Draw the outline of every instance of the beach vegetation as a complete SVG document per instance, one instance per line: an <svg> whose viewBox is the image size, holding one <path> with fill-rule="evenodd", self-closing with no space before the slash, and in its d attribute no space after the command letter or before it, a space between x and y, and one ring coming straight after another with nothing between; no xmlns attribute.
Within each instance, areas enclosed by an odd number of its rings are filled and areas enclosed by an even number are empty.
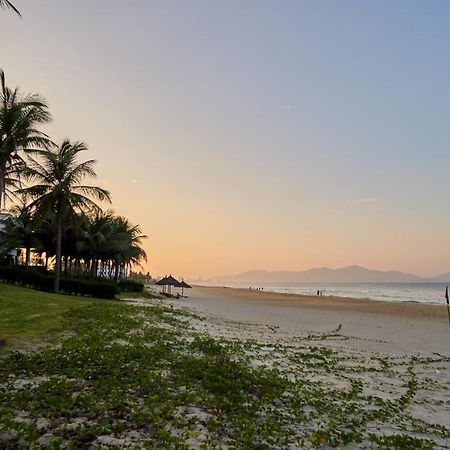
<svg viewBox="0 0 450 450"><path fill-rule="evenodd" d="M312 346L310 336L295 343L268 346L267 341L213 336L204 329L202 317L165 304L149 293L151 300L132 304L122 302L59 296L8 285L8 295L0 295L0 303L5 301L11 318L16 304L23 313L15 315L6 340L6 348L0 368L0 445L13 446L19 441L29 446L77 448L95 447L192 448L224 448L247 449L348 447L410 449L440 447L448 437L449 429L412 416L410 404L419 404L418 391L429 387L429 381L419 375L431 361L415 358L390 358L386 367L377 361L343 353L328 345L331 341L315 339ZM58 297L64 300L39 330L30 330L29 339L44 335L51 336L32 352L14 351L17 341L12 328L25 330L40 307L45 313L34 322L44 320ZM389 382L395 383L398 378L403 384L388 395ZM445 357L436 357L433 363L442 365L448 362ZM13 302L12 297L23 297L22 302Z"/></svg>
<svg viewBox="0 0 450 450"><path fill-rule="evenodd" d="M429 439L424 439L404 434L395 434L391 435L385 435L381 436L371 435L372 441L377 444L379 448L384 450L393 449L399 450L408 449L416 449L431 450L435 448L435 442Z"/></svg>

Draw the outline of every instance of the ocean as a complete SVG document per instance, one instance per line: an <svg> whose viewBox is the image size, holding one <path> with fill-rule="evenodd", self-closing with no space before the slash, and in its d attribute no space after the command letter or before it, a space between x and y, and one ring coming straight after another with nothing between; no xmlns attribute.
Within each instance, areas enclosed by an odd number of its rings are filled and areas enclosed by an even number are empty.
<svg viewBox="0 0 450 450"><path fill-rule="evenodd" d="M380 301L405 302L439 304L445 305L446 303L444 296L446 283L317 283L258 283L229 282L227 283L201 283L213 286L221 286L245 288L253 287L251 289L262 288L266 291L273 292L297 294L316 295L317 290L321 290L324 296L334 296L347 297Z"/></svg>

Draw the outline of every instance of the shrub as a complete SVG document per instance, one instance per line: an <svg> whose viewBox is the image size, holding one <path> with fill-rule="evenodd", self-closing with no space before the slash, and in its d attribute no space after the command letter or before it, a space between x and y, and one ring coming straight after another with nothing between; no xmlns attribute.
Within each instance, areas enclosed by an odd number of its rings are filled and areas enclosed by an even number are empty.
<svg viewBox="0 0 450 450"><path fill-rule="evenodd" d="M120 280L117 284L117 285L120 290L121 291L125 291L142 292L144 288L144 284L142 283L131 280Z"/></svg>
<svg viewBox="0 0 450 450"><path fill-rule="evenodd" d="M113 299L118 292L118 287L113 283L106 281L101 281L61 277L60 284L60 291L70 295L84 295L107 299ZM53 288L53 276L30 268L26 269L18 266L8 266L6 267L0 267L0 280L34 288L40 290L51 292Z"/></svg>
<svg viewBox="0 0 450 450"><path fill-rule="evenodd" d="M112 300L119 291L117 287L114 283L106 281L67 278L63 277L60 282L60 291L70 295L85 295Z"/></svg>

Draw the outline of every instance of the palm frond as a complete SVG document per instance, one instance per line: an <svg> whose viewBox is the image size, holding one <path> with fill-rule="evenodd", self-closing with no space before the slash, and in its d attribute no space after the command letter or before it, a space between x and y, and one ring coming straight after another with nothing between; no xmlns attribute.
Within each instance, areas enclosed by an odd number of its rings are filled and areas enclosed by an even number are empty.
<svg viewBox="0 0 450 450"><path fill-rule="evenodd" d="M102 188L94 186L90 186L81 185L77 186L74 186L74 191L77 191L89 196L90 196L100 201L105 201L109 203L111 203L111 197L109 191L106 190Z"/></svg>
<svg viewBox="0 0 450 450"><path fill-rule="evenodd" d="M8 175L13 174L19 180L21 173L13 169L16 162L22 160L23 153L40 147L45 148L51 145L51 139L36 127L50 121L51 116L48 110L48 104L43 98L35 94L29 94L21 95L19 88L11 89L6 84L6 79L4 71L0 69L0 161L1 165L0 178L0 204L3 197L7 194L5 185L5 181ZM8 7L17 11L9 1L4 0L0 0L0 7Z"/></svg>
<svg viewBox="0 0 450 450"><path fill-rule="evenodd" d="M8 0L0 0L0 8L6 9L10 9L16 13L19 17L22 17L21 14L17 8Z"/></svg>

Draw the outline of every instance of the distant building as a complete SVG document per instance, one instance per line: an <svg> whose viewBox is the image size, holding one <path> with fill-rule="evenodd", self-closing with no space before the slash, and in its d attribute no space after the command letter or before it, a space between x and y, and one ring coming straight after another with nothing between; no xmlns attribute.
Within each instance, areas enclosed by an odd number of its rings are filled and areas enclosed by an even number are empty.
<svg viewBox="0 0 450 450"><path fill-rule="evenodd" d="M97 276L103 278L107 278L111 279L115 278L116 274L116 268L112 266L106 265L104 266L99 266L97 269ZM126 278L128 274L126 268L120 267L119 268L119 273L118 277L119 279L124 278Z"/></svg>

